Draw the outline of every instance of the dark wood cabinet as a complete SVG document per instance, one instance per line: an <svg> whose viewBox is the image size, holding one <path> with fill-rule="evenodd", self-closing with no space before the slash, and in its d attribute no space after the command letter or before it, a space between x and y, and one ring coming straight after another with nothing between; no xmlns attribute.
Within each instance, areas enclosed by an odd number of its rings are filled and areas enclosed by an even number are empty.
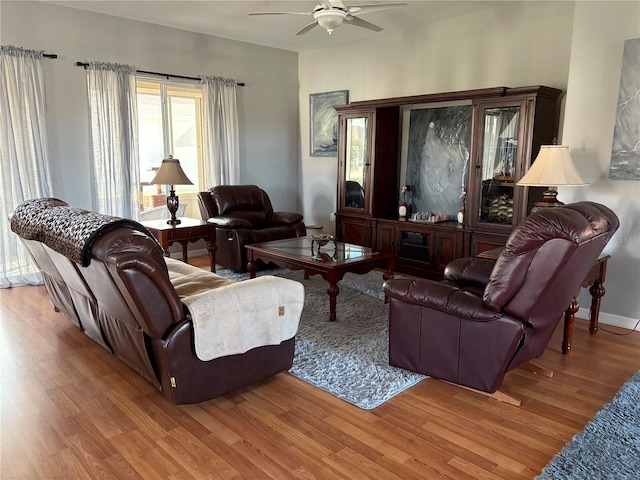
<svg viewBox="0 0 640 480"><path fill-rule="evenodd" d="M396 269L400 272L421 276L441 275L447 263L462 256L474 256L483 251L503 246L513 228L527 216L535 202L541 199L545 187L520 187L515 184L526 172L542 145L552 143L557 134L561 90L542 86L517 88L500 87L476 90L362 101L336 107L339 117L339 137L336 232L339 240L397 253ZM454 188L441 189L443 193L429 193L448 197L436 199L433 204L459 207L459 195L464 189L466 210L462 225L454 221L433 224L398 219L398 204L402 185L406 183L407 155L410 114L414 108L438 109L442 105L465 105L472 110L465 118L463 129L452 123L457 132L464 131L469 146L462 176ZM425 140L424 154L432 164L423 171L432 183L447 174L448 159L444 148L428 151L429 146ZM453 221L458 211L438 212L451 215ZM451 187L452 180L443 177L444 183ZM441 159L441 168L433 168Z"/></svg>
<svg viewBox="0 0 640 480"><path fill-rule="evenodd" d="M376 108L364 107L339 106L335 108L339 113L338 195L337 230L339 240L371 247L372 238L371 223L365 220L375 218L390 218L396 211L397 205L399 139L400 114L398 106Z"/></svg>
<svg viewBox="0 0 640 480"><path fill-rule="evenodd" d="M446 265L453 260L462 256L463 252L462 232L457 229L449 230L436 230L434 236L433 270L440 274L444 272Z"/></svg>
<svg viewBox="0 0 640 480"><path fill-rule="evenodd" d="M388 251L397 252L397 237L398 233L397 224L399 222L392 220L378 220L376 228L376 238L375 249L381 251Z"/></svg>
<svg viewBox="0 0 640 480"><path fill-rule="evenodd" d="M337 234L339 240L348 243L371 247L372 245L372 222L370 218L346 213L337 213L337 223L338 227Z"/></svg>
<svg viewBox="0 0 640 480"><path fill-rule="evenodd" d="M502 235L482 232L470 232L469 250L467 255L475 257L480 253L500 247L504 246L508 237L507 234Z"/></svg>
<svg viewBox="0 0 640 480"><path fill-rule="evenodd" d="M397 254L396 265L396 270L416 276L441 276L447 264L451 261L462 256L464 243L463 238L463 227L455 222L446 222L439 224L432 224L393 220L378 220L376 224L376 249L383 251L391 251Z"/></svg>
<svg viewBox="0 0 640 480"><path fill-rule="evenodd" d="M558 121L559 90L538 86L510 90L507 96L497 99L480 99L474 102L474 131L472 143L472 164L469 173L467 192L467 224L474 230L507 234L528 215L534 203L542 199L544 187L522 187L515 184L524 175L535 158L542 144L551 144L557 135Z"/></svg>

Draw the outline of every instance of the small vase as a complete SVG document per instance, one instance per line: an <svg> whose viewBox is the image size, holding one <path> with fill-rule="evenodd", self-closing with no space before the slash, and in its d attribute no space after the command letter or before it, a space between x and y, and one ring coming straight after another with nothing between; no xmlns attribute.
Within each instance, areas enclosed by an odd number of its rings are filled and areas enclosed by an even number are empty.
<svg viewBox="0 0 640 480"><path fill-rule="evenodd" d="M464 224L464 218L466 214L466 209L465 202L463 202L459 211L457 215L457 220L459 224Z"/></svg>
<svg viewBox="0 0 640 480"><path fill-rule="evenodd" d="M401 219L406 219L408 212L408 205L404 202L400 202L398 208L398 214Z"/></svg>
<svg viewBox="0 0 640 480"><path fill-rule="evenodd" d="M460 196L461 202L461 207L457 215L457 220L459 224L464 224L464 219L466 212L466 198L467 192L466 187L463 187L463 188L462 192Z"/></svg>

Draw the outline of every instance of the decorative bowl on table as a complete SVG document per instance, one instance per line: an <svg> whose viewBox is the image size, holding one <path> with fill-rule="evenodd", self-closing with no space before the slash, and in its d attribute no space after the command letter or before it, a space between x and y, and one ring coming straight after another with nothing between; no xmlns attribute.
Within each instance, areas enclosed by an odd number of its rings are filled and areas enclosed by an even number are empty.
<svg viewBox="0 0 640 480"><path fill-rule="evenodd" d="M311 235L312 242L316 242L320 245L318 246L323 246L334 239L334 236L330 234L326 234L322 233L323 234L317 234Z"/></svg>

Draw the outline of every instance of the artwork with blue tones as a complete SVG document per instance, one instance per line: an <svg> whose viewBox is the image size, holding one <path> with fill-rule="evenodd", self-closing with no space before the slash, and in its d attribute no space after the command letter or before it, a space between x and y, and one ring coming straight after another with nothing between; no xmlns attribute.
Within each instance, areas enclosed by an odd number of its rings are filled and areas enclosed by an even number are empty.
<svg viewBox="0 0 640 480"><path fill-rule="evenodd" d="M613 137L611 163L608 177L613 180L640 180L640 39L625 40L615 127Z"/></svg>
<svg viewBox="0 0 640 480"><path fill-rule="evenodd" d="M336 105L346 104L348 100L348 90L310 94L310 156L337 156L338 123L338 115L334 107Z"/></svg>
<svg viewBox="0 0 640 480"><path fill-rule="evenodd" d="M410 184L412 211L456 215L461 205L460 195L467 182L467 171L470 153L472 105L415 109L410 112L409 136L407 146L407 162L405 183Z"/></svg>

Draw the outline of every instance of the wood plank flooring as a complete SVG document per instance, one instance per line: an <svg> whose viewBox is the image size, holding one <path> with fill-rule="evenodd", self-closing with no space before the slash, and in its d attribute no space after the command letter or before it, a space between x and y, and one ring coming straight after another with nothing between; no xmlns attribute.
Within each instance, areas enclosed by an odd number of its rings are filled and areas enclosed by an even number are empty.
<svg viewBox="0 0 640 480"><path fill-rule="evenodd" d="M585 320L576 320L572 351L567 357L560 354L561 330L557 330L539 364L556 372L553 379L518 370L508 374L502 389L523 401L519 408L429 378L371 411L361 410L284 372L262 383L199 405L173 406L147 382L84 335L63 316L53 311L43 287L28 286L0 290L1 431L0 479L20 479L300 479L532 479L640 367L640 331L622 337L602 331L590 337Z"/></svg>

